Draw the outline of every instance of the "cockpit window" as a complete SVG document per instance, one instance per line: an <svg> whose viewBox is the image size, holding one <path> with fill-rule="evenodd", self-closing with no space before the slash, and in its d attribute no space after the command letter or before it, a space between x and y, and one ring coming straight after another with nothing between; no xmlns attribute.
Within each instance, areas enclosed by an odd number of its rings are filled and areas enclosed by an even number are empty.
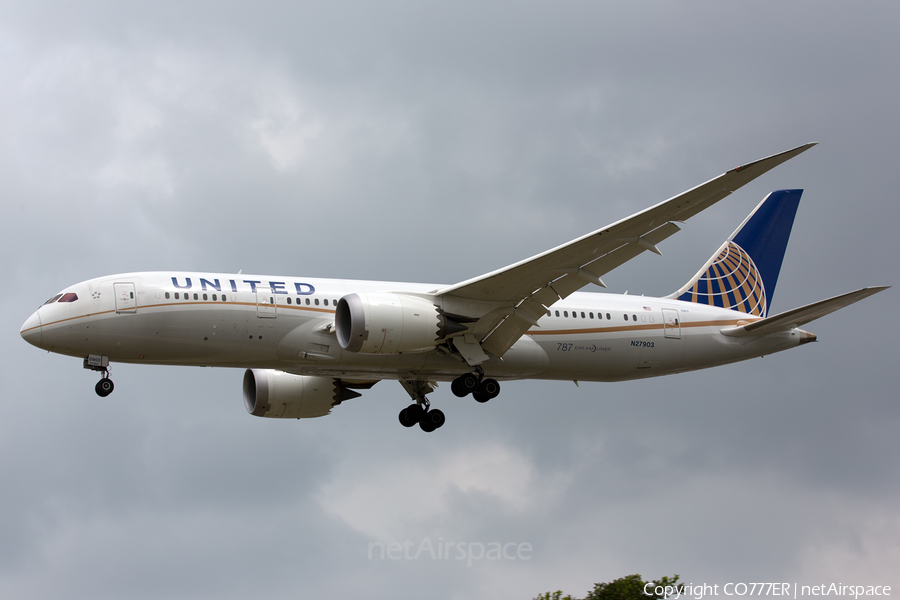
<svg viewBox="0 0 900 600"><path fill-rule="evenodd" d="M50 304L55 302L61 298L63 294L58 294L53 297L47 300L44 304Z"/></svg>
<svg viewBox="0 0 900 600"><path fill-rule="evenodd" d="M77 294L73 293L65 293L59 300L59 302L75 302L78 298Z"/></svg>

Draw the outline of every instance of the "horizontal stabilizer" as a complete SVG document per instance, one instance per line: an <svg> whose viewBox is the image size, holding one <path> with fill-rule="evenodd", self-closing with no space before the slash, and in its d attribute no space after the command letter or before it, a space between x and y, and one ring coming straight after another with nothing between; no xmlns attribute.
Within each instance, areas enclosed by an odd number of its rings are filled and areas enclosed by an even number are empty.
<svg viewBox="0 0 900 600"><path fill-rule="evenodd" d="M753 335L762 335L782 331L787 331L801 326L861 300L874 294L889 288L891 286L877 286L864 288L797 308L763 319L742 326L725 328L720 332L725 335L739 337Z"/></svg>

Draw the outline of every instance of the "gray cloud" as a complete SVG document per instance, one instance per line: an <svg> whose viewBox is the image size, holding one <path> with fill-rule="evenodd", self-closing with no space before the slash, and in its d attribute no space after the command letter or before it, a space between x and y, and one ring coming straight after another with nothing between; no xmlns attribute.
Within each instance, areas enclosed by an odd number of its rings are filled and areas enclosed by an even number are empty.
<svg viewBox="0 0 900 600"><path fill-rule="evenodd" d="M378 598L461 597L529 598L547 589L582 594L594 583L637 572L653 578L677 572L688 582L746 580L898 584L898 470L894 290L810 325L821 341L781 355L702 372L624 384L508 383L500 397L484 406L456 399L444 385L432 398L448 415L448 425L431 436L399 428L396 414L408 401L398 384L385 381L324 419L283 423L250 418L241 407L239 371L116 365L116 394L100 400L77 360L40 353L21 342L17 329L40 302L70 283L110 273L154 269L195 269L450 283L504 266L649 206L739 164L812 140L822 144L748 186L690 223L663 246L664 257L643 256L603 279L617 292L667 294L686 281L765 194L780 187L806 188L773 307L781 311L864 285L897 283L891 248L897 216L893 179L900 99L896 34L900 13L893 3L759 3L745 6L706 2L635 7L590 3L345 3L4 3L0 39L0 183L4 222L2 408L0 423L0 589L14 598L365 596ZM369 560L371 542L454 543L528 542L534 549L528 561Z"/></svg>

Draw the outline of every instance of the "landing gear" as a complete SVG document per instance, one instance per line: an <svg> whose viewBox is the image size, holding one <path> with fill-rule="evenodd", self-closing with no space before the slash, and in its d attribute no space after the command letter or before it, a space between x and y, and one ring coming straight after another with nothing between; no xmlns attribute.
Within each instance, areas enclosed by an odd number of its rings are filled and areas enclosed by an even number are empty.
<svg viewBox="0 0 900 600"><path fill-rule="evenodd" d="M426 432L431 432L441 427L445 421L445 415L440 409L433 409L426 412L419 424L421 429Z"/></svg>
<svg viewBox="0 0 900 600"><path fill-rule="evenodd" d="M429 400L425 395L435 390L435 384L427 381L400 380L401 384L407 390L414 402L399 412L399 420L402 426L409 428L417 424L424 432L431 432L441 427L445 421L445 416L443 412L437 409L431 409Z"/></svg>
<svg viewBox="0 0 900 600"><path fill-rule="evenodd" d="M414 402L399 412L398 418L402 426L410 428L417 424L424 432L431 432L441 427L445 422L445 414L440 410L431 408L426 394L433 392L436 386L433 382L401 379L400 381ZM451 390L457 397L464 397L471 394L475 400L482 403L496 397L500 391L500 384L493 378L484 378L484 372L480 367L476 367L476 372L464 373L452 381Z"/></svg>
<svg viewBox="0 0 900 600"><path fill-rule="evenodd" d="M102 378L95 386L95 391L99 397L105 397L112 393L115 386L109 376L109 357L100 355L90 355L84 359L83 367L88 370L97 371L102 373Z"/></svg>
<svg viewBox="0 0 900 600"><path fill-rule="evenodd" d="M466 373L453 380L451 384L451 391L458 397L464 397L471 393L475 392L479 386L479 378L473 373Z"/></svg>
<svg viewBox="0 0 900 600"><path fill-rule="evenodd" d="M487 378L483 380L479 385L477 390L473 392L473 398L480 403L486 402L496 397L500 391L500 384L494 379Z"/></svg>
<svg viewBox="0 0 900 600"><path fill-rule="evenodd" d="M108 372L103 375L105 376L95 385L95 390L98 396L105 397L112 393L114 389L114 385L112 381L108 376Z"/></svg>
<svg viewBox="0 0 900 600"><path fill-rule="evenodd" d="M451 390L457 397L466 397L470 392L475 400L482 403L494 398L499 395L500 389L499 382L491 378L483 378L483 372L479 372L478 375L471 373L467 373L460 376L453 380L451 384Z"/></svg>
<svg viewBox="0 0 900 600"><path fill-rule="evenodd" d="M429 409L417 403L413 403L404 409L399 414L399 421L403 426L408 428L418 424L423 431L427 432L431 432L441 427L445 421L445 415L440 409Z"/></svg>
<svg viewBox="0 0 900 600"><path fill-rule="evenodd" d="M405 427L411 427L420 422L427 412L422 406L416 403L414 403L400 411L399 418L401 424Z"/></svg>

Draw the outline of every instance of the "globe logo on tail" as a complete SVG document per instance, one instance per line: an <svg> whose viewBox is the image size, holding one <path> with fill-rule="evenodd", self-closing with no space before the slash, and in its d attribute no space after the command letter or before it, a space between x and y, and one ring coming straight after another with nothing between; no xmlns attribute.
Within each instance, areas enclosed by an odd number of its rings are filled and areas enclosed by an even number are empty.
<svg viewBox="0 0 900 600"><path fill-rule="evenodd" d="M678 299L690 302L726 308L762 317L766 317L767 311L766 294L762 278L757 267L747 252L734 242L729 240L723 247L708 268Z"/></svg>

